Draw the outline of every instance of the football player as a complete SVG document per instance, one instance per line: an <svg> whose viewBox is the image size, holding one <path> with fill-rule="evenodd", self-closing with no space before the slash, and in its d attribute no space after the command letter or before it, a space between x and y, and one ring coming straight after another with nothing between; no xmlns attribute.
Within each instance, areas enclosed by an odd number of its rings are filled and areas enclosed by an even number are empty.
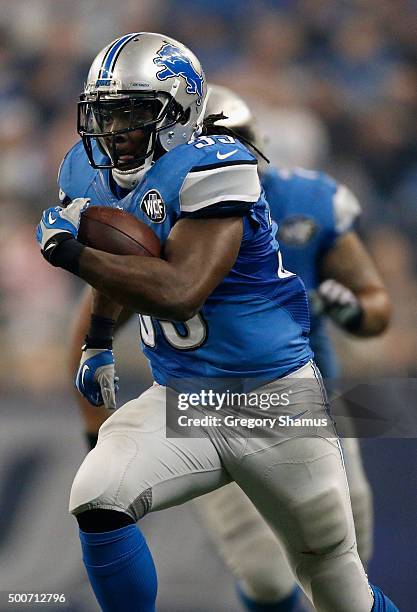
<svg viewBox="0 0 417 612"><path fill-rule="evenodd" d="M253 392L257 398L294 394L285 411L289 422L307 413L312 421L327 422L324 390L308 344L309 321L306 296L301 280L283 267L275 230L259 181L255 156L236 139L204 119L207 83L197 58L181 43L158 34L136 33L121 37L104 48L93 62L79 106L78 130L83 140L68 153L61 169L62 188L71 204L46 209L37 230L37 239L46 260L78 276L95 288L91 321L77 376L77 387L90 402L114 407L115 382L112 343L114 324L124 306L140 314L142 339L156 383L140 396L121 407L101 426L96 447L87 456L74 479L69 506L78 521L85 565L96 598L104 611L154 611L157 587L156 572L146 541L135 523L148 512L178 504L235 481L287 545L290 563L305 593L319 611L397 610L378 587L370 587L356 548L355 531L339 442L330 424L325 435L293 436L286 430L261 431L258 438L226 427L205 429L203 437L165 435L175 427L175 396L200 387L185 387L183 380L205 381L199 396L233 383L240 390ZM164 246L164 259L111 255L80 244L77 237L81 214L90 203L121 207L152 227ZM157 211L149 213L148 200L158 198ZM203 416L202 399L191 414Z"/></svg>
<svg viewBox="0 0 417 612"><path fill-rule="evenodd" d="M264 164L261 157L258 166L273 220L277 223L280 247L286 266L300 276L313 299L315 307L311 317L310 342L318 367L326 380L338 377L337 359L323 319L327 314L343 329L360 336L375 336L383 332L389 322L390 304L386 290L365 248L352 227L360 211L359 203L350 191L323 174L300 169L292 172L278 170ZM220 553L237 578L242 601L248 610L259 610L291 612L300 608L299 591L282 547L271 530L238 486L231 484L196 500L198 509L210 531ZM363 468L357 439L353 437L342 440L356 533L358 549L362 562L366 565L370 559L372 547L372 494ZM237 136L262 147L262 140L250 109L243 99L223 86L211 85L206 111L207 116L223 113L228 119L218 120L215 124L233 129ZM91 291L87 290L82 298L75 321L70 350L70 373L75 373L80 357L80 347L88 330L91 307ZM99 426L109 415L105 408L99 411L78 394L78 401L83 415L90 449L96 445ZM122 325L132 313L124 308L117 324Z"/></svg>

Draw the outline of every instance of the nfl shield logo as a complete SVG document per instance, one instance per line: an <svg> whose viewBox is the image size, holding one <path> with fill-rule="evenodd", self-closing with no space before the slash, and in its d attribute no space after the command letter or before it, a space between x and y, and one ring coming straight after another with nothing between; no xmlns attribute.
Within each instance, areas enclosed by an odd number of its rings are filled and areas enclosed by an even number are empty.
<svg viewBox="0 0 417 612"><path fill-rule="evenodd" d="M145 194L143 198L140 206L141 210L145 213L150 220L155 223L161 223L165 220L166 216L166 211L164 202L160 194L157 190L154 189L149 191Z"/></svg>

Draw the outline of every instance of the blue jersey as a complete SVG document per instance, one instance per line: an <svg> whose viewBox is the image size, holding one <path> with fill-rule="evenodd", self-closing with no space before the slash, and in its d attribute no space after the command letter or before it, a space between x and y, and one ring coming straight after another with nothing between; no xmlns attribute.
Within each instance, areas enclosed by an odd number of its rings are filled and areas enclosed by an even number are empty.
<svg viewBox="0 0 417 612"><path fill-rule="evenodd" d="M116 206L132 214L152 228L163 244L177 220L185 217L198 218L237 216L243 217L243 236L238 256L232 269L208 298L200 312L186 323L158 320L153 317L140 315L141 334L144 351L149 360L155 380L159 383L175 386L175 379L208 378L234 378L255 379L261 382L281 377L299 368L311 359L312 353L308 343L309 323L308 304L303 284L297 276L283 269L276 234L276 224L271 223L269 207L260 185L255 157L239 142L228 136L198 138L187 144L178 146L158 159L148 171L141 182L127 194L117 196L112 189L110 170L94 170L89 165L81 143L76 144L65 158L59 173L59 185L62 198L88 197L94 205Z"/></svg>
<svg viewBox="0 0 417 612"><path fill-rule="evenodd" d="M278 226L278 240L286 268L296 273L303 281L308 292L317 288L320 282L319 274L321 261L326 252L333 247L337 238L351 229L355 219L360 212L360 207L356 199L350 191L323 173L299 169L292 171L278 170L270 167L262 177L262 183L271 211L271 216ZM336 356L330 339L325 328L323 317L317 317L312 313L310 343L320 370L324 377L335 377L338 372Z"/></svg>

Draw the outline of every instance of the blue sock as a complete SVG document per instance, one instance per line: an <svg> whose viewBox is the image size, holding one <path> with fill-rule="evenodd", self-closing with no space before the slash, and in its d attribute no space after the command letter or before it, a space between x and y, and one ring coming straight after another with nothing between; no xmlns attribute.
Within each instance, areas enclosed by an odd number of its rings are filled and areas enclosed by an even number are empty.
<svg viewBox="0 0 417 612"><path fill-rule="evenodd" d="M144 537L136 525L132 524L116 530L102 533L87 533L80 530L80 537L83 553L83 559L92 588L101 607L104 612L154 612L157 589L157 579L156 572L152 557Z"/></svg>
<svg viewBox="0 0 417 612"><path fill-rule="evenodd" d="M374 604L371 612L399 612L399 610L395 604L376 586L370 585L374 594Z"/></svg>
<svg viewBox="0 0 417 612"><path fill-rule="evenodd" d="M238 588L238 592L241 600L248 612L302 612L303 608L302 608L299 600L300 598L300 590L297 585L288 597L272 603L261 603L251 599Z"/></svg>

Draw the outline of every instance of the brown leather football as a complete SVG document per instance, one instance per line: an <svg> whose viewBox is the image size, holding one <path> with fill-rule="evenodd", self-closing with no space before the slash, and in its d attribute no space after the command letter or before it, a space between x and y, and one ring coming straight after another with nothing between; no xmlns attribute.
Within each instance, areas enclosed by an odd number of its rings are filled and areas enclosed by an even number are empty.
<svg viewBox="0 0 417 612"><path fill-rule="evenodd" d="M161 245L159 239L153 231L144 223L131 214L116 208L100 206L90 206L82 215L77 239L85 245L99 250L118 255L131 255L160 257Z"/></svg>

